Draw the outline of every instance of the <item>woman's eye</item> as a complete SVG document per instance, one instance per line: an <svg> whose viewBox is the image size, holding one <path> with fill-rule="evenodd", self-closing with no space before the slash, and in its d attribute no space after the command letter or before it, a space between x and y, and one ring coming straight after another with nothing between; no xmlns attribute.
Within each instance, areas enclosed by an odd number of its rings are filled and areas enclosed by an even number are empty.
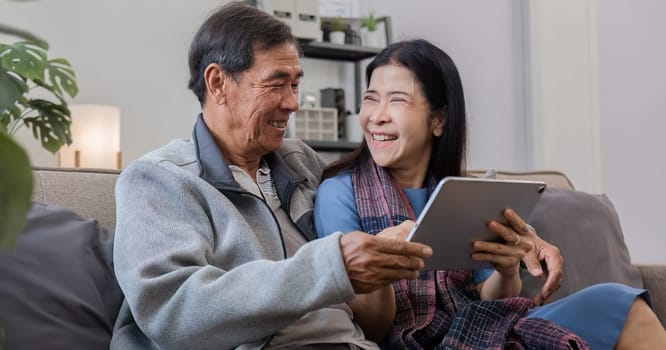
<svg viewBox="0 0 666 350"><path fill-rule="evenodd" d="M364 101L368 101L375 102L378 100L373 96L364 96L363 99Z"/></svg>

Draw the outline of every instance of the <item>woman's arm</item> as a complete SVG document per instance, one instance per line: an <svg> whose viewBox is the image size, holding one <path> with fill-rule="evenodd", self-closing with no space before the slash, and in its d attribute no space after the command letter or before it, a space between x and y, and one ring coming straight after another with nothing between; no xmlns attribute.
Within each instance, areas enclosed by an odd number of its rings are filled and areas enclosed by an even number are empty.
<svg viewBox="0 0 666 350"><path fill-rule="evenodd" d="M368 294L357 294L355 298L348 303L354 314L354 321L357 322L364 332L366 338L378 343L382 340L389 330L393 323L395 318L396 308L394 292L392 285L388 285Z"/></svg>
<svg viewBox="0 0 666 350"><path fill-rule="evenodd" d="M481 300L499 299L518 296L522 288L522 282L517 271L514 277L508 276L504 276L497 271L494 271L488 279L476 285L477 291L479 294Z"/></svg>

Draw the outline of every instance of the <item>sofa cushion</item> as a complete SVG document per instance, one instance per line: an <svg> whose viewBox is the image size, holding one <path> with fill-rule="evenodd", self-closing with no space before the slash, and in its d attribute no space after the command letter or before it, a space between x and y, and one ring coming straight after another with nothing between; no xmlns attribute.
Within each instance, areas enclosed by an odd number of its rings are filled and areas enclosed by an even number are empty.
<svg viewBox="0 0 666 350"><path fill-rule="evenodd" d="M554 301L590 285L603 282L617 282L640 288L643 284L640 272L637 267L631 265L630 257L625 243L618 216L612 203L605 195L596 195L560 188L547 188L528 220L542 238L559 248L564 259L564 273L562 287L548 301ZM523 277L524 286L522 295L533 298L543 285L543 281L531 277L528 273L524 272Z"/></svg>
<svg viewBox="0 0 666 350"><path fill-rule="evenodd" d="M122 299L122 295L114 276L111 263L113 236L111 232L98 225L96 221L83 219L70 210L60 207L34 203L28 217L27 225L23 233L19 236L14 250L0 252L0 321L6 333L6 349L108 349L113 327Z"/></svg>

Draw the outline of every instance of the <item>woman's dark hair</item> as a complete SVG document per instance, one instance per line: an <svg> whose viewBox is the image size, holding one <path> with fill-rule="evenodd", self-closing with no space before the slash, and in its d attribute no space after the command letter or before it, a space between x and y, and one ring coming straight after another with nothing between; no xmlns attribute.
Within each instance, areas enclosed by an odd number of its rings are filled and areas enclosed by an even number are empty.
<svg viewBox="0 0 666 350"><path fill-rule="evenodd" d="M407 41L402 41L390 45L379 53L366 68L366 81L369 85L372 74L376 68L387 65L396 65L403 66L411 71L420 85L431 109L431 113L443 112L445 116L445 123L443 133L440 137L433 137L431 158L429 164L429 173L438 180L447 176L461 176L465 171L467 133L465 104L462 83L457 69L451 58L443 51L426 40L418 39ZM364 139L360 146L355 150L329 166L324 172L322 178L328 178L345 171L353 171L370 156L367 144Z"/></svg>
<svg viewBox="0 0 666 350"><path fill-rule="evenodd" d="M298 43L291 31L289 26L275 17L252 6L241 2L231 2L211 14L195 35L189 50L189 60L190 78L188 86L194 93L202 105L205 101L206 87L204 80L204 72L207 66L212 63L217 63L223 71L230 74L236 79L241 72L249 68L253 62L255 50L267 50L285 43L294 43L298 48Z"/></svg>

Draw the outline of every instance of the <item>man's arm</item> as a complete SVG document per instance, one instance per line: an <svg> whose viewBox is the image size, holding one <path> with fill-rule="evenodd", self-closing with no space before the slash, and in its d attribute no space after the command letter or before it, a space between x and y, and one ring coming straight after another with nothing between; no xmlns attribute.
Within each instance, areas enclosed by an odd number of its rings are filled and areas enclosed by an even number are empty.
<svg viewBox="0 0 666 350"><path fill-rule="evenodd" d="M307 312L351 299L354 291L347 275L339 244L339 235L306 244L292 258L276 261L280 255L272 260L254 258L267 254L262 250L281 245L276 228L262 221L263 231L258 234L248 231L247 224L230 214L234 206L222 195L215 196L216 188L193 189L186 172L170 163L162 166L141 162L127 168L119 178L116 191L118 218L114 247L115 271L135 320L144 333L156 344L173 348L188 348L192 344L206 348L230 348L267 337L299 318ZM265 214L272 220L270 210L266 205Z"/></svg>

